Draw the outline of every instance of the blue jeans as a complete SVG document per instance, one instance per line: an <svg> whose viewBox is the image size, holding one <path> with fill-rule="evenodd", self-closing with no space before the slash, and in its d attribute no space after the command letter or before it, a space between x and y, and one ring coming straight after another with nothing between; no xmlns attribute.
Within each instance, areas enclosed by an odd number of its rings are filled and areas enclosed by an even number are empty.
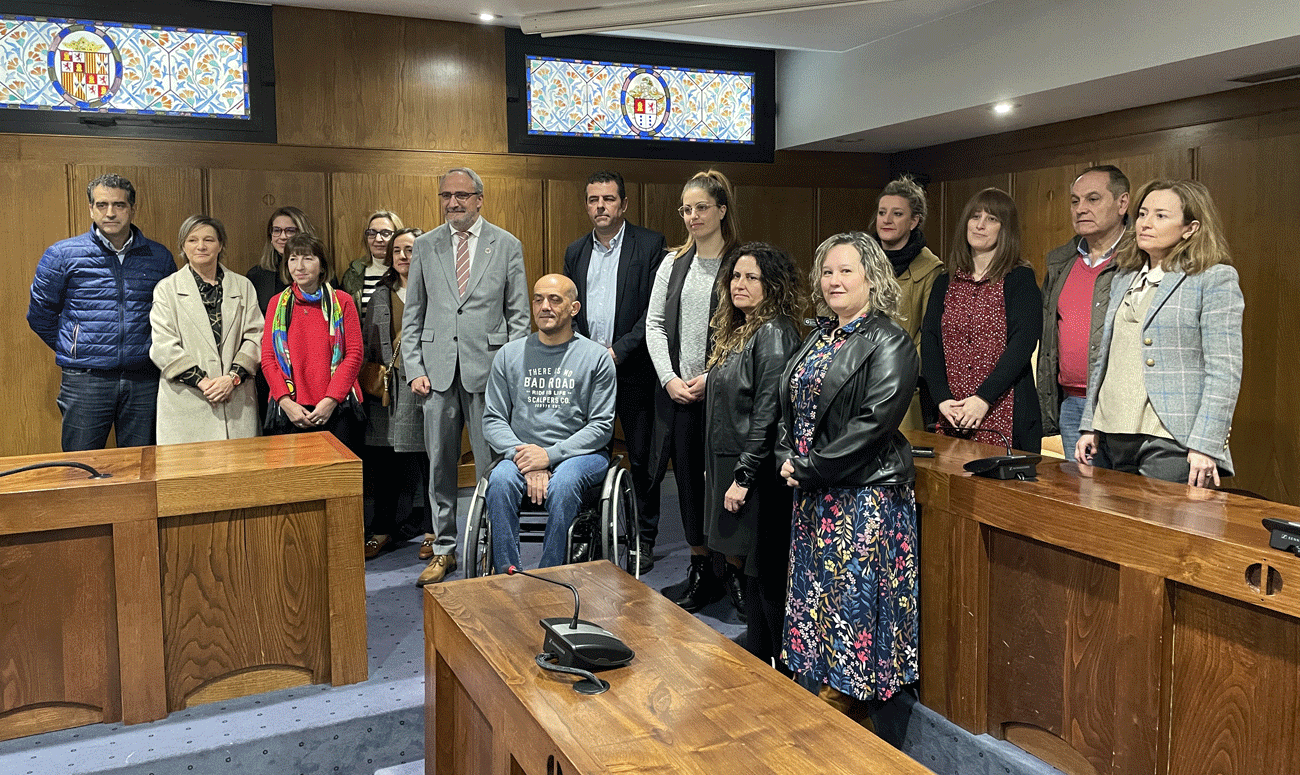
<svg viewBox="0 0 1300 775"><path fill-rule="evenodd" d="M1063 451L1067 460L1073 460L1075 446L1080 435L1079 428L1086 401L1085 397L1066 396L1060 407L1059 418L1059 425L1062 441Z"/></svg>
<svg viewBox="0 0 1300 775"><path fill-rule="evenodd" d="M116 428L116 447L148 446L155 443L156 404L160 374L155 370L134 371L81 369L64 367L57 404L62 414L62 448L65 452L105 448L110 429Z"/></svg>
<svg viewBox="0 0 1300 775"><path fill-rule="evenodd" d="M548 516L539 568L564 565L568 531L578 512L584 492L603 480L609 466L608 456L602 452L566 459L553 468L544 501ZM520 566L519 511L527 492L526 480L512 460L502 460L491 471L486 498L487 515L492 527L493 562L496 572L503 573L512 565Z"/></svg>

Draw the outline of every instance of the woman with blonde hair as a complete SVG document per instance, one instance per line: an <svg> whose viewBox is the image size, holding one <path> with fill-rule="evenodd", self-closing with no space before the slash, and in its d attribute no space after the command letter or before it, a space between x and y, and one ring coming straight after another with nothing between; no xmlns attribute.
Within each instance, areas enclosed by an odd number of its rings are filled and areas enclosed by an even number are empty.
<svg viewBox="0 0 1300 775"><path fill-rule="evenodd" d="M671 458L680 501L680 509L691 557L686 589L676 602L688 611L695 612L723 595L704 536L705 411L703 402L710 342L709 322L717 303L715 283L723 258L740 244L732 185L721 172L709 170L695 174L683 187L679 211L689 235L685 243L667 254L656 273L646 316L646 343L662 389L656 395L656 414L652 448L656 457L653 482L661 482Z"/></svg>
<svg viewBox="0 0 1300 775"><path fill-rule="evenodd" d="M717 309L711 322L714 339L707 365L710 373L706 395L706 487L705 532L708 546L726 557L723 582L731 597L749 610L738 610L741 620L749 623L747 649L766 662L779 654L787 574L790 495L777 478L774 457L779 401L779 377L800 338L795 322L801 308L799 276L789 256L768 244L753 242L732 250L716 280Z"/></svg>
<svg viewBox="0 0 1300 775"><path fill-rule="evenodd" d="M1221 476L1234 474L1228 439L1241 381L1244 300L1212 198L1204 185L1192 180L1156 180L1143 186L1132 200L1131 231L1121 243L1099 355L1092 369L1075 460L1197 487L1219 486Z"/></svg>
<svg viewBox="0 0 1300 775"><path fill-rule="evenodd" d="M315 230L305 213L296 206L284 206L275 210L268 219L266 229L266 240L259 263L248 271L247 277L256 289L259 309L265 309L271 298L289 286L291 282L284 265L284 250L288 240L299 234L315 235Z"/></svg>
<svg viewBox="0 0 1300 775"><path fill-rule="evenodd" d="M922 329L922 374L940 415L938 433L962 436L997 445L1009 442L1017 449L1035 453L1041 450L1042 426L1032 360L1042 329L1042 301L1032 268L1021 258L1018 214L1012 197L997 188L987 188L970 198L958 222L947 259L948 274L935 280Z"/></svg>
<svg viewBox="0 0 1300 775"><path fill-rule="evenodd" d="M369 217L361 238L366 250L366 254L352 262L339 280L340 289L352 295L359 315L364 319L368 303L380 281L389 270L389 265L385 262L389 244L395 233L405 228L402 220L397 214L387 210L376 210Z"/></svg>
<svg viewBox="0 0 1300 775"><path fill-rule="evenodd" d="M892 268L901 293L896 321L910 335L920 352L922 324L935 279L946 271L944 264L927 246L925 234L922 230L927 214L927 202L924 190L910 175L904 175L887 184L878 196L876 213L868 232L879 242ZM922 394L927 392L924 385L920 385L902 425L903 429L922 430L926 422L923 418Z"/></svg>
<svg viewBox="0 0 1300 775"><path fill-rule="evenodd" d="M150 356L161 372L157 403L157 444L168 444L252 437L258 435L259 417L252 375L257 374L264 323L252 282L222 265L227 232L220 221L203 214L188 217L179 229L178 248L187 268L163 279L155 286L150 318L152 333Z"/></svg>
<svg viewBox="0 0 1300 775"><path fill-rule="evenodd" d="M914 467L909 443L898 429L914 393L919 361L913 340L894 320L901 291L881 247L864 232L834 235L818 246L810 279L819 321L782 372L782 414L776 454L785 483L796 490L790 546L790 572L782 660L802 679L820 686L819 697L857 721L870 717L876 734L896 747L902 745L915 696L913 685L918 679L918 573Z"/></svg>

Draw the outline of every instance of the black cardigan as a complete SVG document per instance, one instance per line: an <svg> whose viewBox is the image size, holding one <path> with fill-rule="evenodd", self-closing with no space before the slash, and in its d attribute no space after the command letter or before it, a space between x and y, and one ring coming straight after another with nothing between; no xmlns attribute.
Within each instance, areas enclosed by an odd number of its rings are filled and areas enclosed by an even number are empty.
<svg viewBox="0 0 1300 775"><path fill-rule="evenodd" d="M1006 275L1004 287L1007 339L1003 353L992 371L975 393L991 406L1008 390L1014 388L1012 445L1017 449L1037 453L1041 450L1042 420L1034 379L1032 358L1042 332L1042 298L1031 267L1020 265ZM921 347L922 369L935 409L942 401L957 399L950 390L942 341L941 324L950 277L946 274L935 279L923 324ZM991 434L981 434L975 440L996 445L1003 443Z"/></svg>

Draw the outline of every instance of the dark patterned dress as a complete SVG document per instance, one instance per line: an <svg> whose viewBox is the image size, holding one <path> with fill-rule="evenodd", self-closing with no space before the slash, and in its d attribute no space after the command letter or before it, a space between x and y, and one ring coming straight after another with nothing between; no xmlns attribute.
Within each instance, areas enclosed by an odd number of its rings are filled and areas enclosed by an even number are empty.
<svg viewBox="0 0 1300 775"><path fill-rule="evenodd" d="M954 271L944 298L944 311L941 321L941 332L950 393L959 399L974 395L991 373L1004 353L1007 341L1007 321L1004 284L1006 279L975 281L970 274L959 269ZM1014 393L1014 387L996 398L979 427L1000 431L1008 440L1012 438ZM1001 441L990 434L977 434L945 427L941 424L938 433L953 436L961 436L996 445Z"/></svg>
<svg viewBox="0 0 1300 775"><path fill-rule="evenodd" d="M798 489L793 517L790 559L791 574L782 659L794 671L861 700L886 699L918 678L918 646L916 512L912 485ZM792 373L790 385L794 408L793 438L796 455L807 456L813 438L815 410L823 378L840 347L863 318L835 331L834 321L824 326L823 334Z"/></svg>

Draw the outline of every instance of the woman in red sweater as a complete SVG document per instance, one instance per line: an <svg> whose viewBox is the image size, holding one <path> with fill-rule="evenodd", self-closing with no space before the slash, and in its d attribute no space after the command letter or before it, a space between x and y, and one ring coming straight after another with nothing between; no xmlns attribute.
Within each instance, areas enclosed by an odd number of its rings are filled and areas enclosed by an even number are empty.
<svg viewBox="0 0 1300 775"><path fill-rule="evenodd" d="M270 388L270 397L279 410L272 406L267 419L267 433L292 433L324 430L330 432L346 445L360 444L360 391L357 379L363 360L363 344L357 310L350 294L334 290L326 280L332 271L322 243L311 234L298 234L285 245L286 265L292 284L268 303L262 350L262 368Z"/></svg>

